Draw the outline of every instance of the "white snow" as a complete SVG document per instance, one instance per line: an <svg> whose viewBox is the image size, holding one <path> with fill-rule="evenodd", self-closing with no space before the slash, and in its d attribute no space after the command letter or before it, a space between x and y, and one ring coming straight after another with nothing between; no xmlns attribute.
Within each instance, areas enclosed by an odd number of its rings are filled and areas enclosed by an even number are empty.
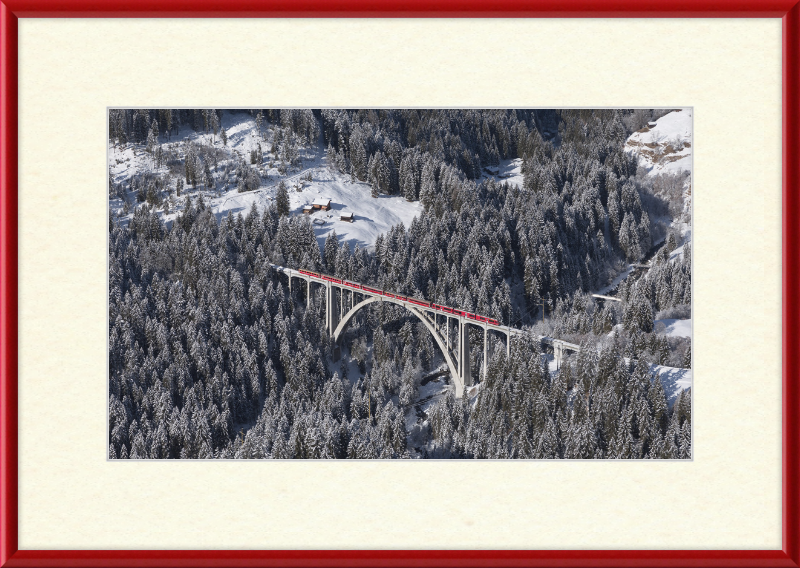
<svg viewBox="0 0 800 568"><path fill-rule="evenodd" d="M664 330L658 332L664 335L674 337L692 337L692 319L663 319L654 321L657 332L660 329L659 322L664 324L665 328Z"/></svg>
<svg viewBox="0 0 800 568"><path fill-rule="evenodd" d="M502 160L497 168L492 166L485 169L482 177L487 178L493 178L501 183L507 182L511 185L517 185L520 189L523 185L523 176L521 171L522 161L521 157L509 160ZM487 170L493 173L488 173Z"/></svg>
<svg viewBox="0 0 800 568"><path fill-rule="evenodd" d="M619 324L615 324L612 328L612 329L607 335L607 337L612 337L616 334L622 334L624 329L624 325L620 323Z"/></svg>
<svg viewBox="0 0 800 568"><path fill-rule="evenodd" d="M668 404L672 406L680 392L692 387L692 369L677 368L651 364L650 369L651 373L658 374L664 388Z"/></svg>
<svg viewBox="0 0 800 568"><path fill-rule="evenodd" d="M292 216L302 214L303 207L319 200L321 195L331 200L329 211L316 210L310 215L318 241L323 247L327 235L335 230L340 243L346 241L352 250L356 244L363 248L373 246L377 237L399 223L409 228L411 222L422 210L419 202L407 202L403 197L382 195L376 198L371 197L371 187L365 182L351 182L349 177L322 167L311 169L313 181L305 184L299 192L289 186L290 207ZM246 213L254 202L259 210L265 207L275 198L277 184L251 192L237 193L235 189L218 199L213 200L211 205L215 213L225 215L229 211ZM344 221L340 219L342 211L353 212L353 222Z"/></svg>
<svg viewBox="0 0 800 568"><path fill-rule="evenodd" d="M626 269L615 277L610 284L607 285L594 292L594 294L605 295L618 286L623 280L627 278L634 268L634 266L629 264Z"/></svg>
<svg viewBox="0 0 800 568"><path fill-rule="evenodd" d="M692 369L679 368L649 363L649 370L652 376L659 376L665 391L665 395L669 406L671 407L675 401L679 393L692 387L692 380L693 378ZM626 364L630 364L630 358L624 357Z"/></svg>
<svg viewBox="0 0 800 568"><path fill-rule="evenodd" d="M381 195L376 198L371 198L371 188L367 183L359 182L352 183L349 178L326 169L320 169L315 172L314 180L300 192L290 191L290 202L293 213L299 213L304 205L311 202L316 194L322 193L331 199L331 210L311 213L312 220L324 220L324 225L314 225L315 233L321 246L329 233L335 229L340 242L347 242L352 249L358 243L362 248L372 246L379 234L388 232L391 227L401 222L407 229L413 220L422 210L420 202L407 202L403 197ZM353 213L353 222L342 221L340 217L343 210Z"/></svg>
<svg viewBox="0 0 800 568"><path fill-rule="evenodd" d="M265 209L274 200L279 182L284 181L289 191L291 215L302 215L303 207L321 199L331 199L331 211L316 210L311 215L314 230L321 247L329 233L335 230L340 243L345 242L353 249L357 243L362 248L373 246L377 237L399 223L409 228L411 222L422 210L420 202L407 202L403 197L382 195L376 198L371 198L371 187L365 182L351 181L350 177L329 169L322 142L300 150L302 166L281 176L276 167L267 166L275 158L269 153L271 132L267 142L259 138L254 119L249 114L225 111L221 122L228 137L227 146L223 146L218 135L196 133L187 126L183 128L167 142L165 135L159 137L165 150L170 143L174 149L185 139L213 146L230 158L239 155L248 163L249 152L261 144L266 164L259 167L264 172L262 185L254 191L239 193L235 187L229 186L220 196L215 192L185 187L184 194L194 198L201 193L205 202L219 219L230 213L247 215L253 203L259 211ZM115 149L109 143L109 167L114 183L128 183L134 174L151 171L165 175L169 172L166 166L153 170L151 158L142 145L129 144ZM110 199L110 208L124 224L132 217L132 213L122 214L123 203L120 198ZM159 214L166 223L175 219L183 207L183 197L176 199L176 205L167 215L160 209ZM340 214L345 210L354 214L353 222L341 221ZM174 194L174 185L179 173L173 176L171 187ZM216 178L222 180L222 172L213 172ZM312 176L312 182L303 180L309 172ZM129 194L128 201L135 202L135 196ZM228 159L219 161L220 169Z"/></svg>
<svg viewBox="0 0 800 568"><path fill-rule="evenodd" d="M684 245L681 245L671 252L668 257L668 261L672 262L673 261L677 261L679 262L683 260L683 255Z"/></svg>
<svg viewBox="0 0 800 568"><path fill-rule="evenodd" d="M691 171L692 157L692 108L686 108L673 111L663 116L657 120L653 128L647 126L631 135L626 142L625 149L630 154L638 156L639 165L647 170L652 175L663 173L678 173L682 171Z"/></svg>

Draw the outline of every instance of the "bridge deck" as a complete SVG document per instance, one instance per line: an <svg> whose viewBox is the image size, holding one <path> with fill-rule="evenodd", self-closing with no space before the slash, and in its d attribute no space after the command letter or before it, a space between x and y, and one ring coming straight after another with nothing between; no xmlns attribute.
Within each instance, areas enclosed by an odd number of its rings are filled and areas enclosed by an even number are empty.
<svg viewBox="0 0 800 568"><path fill-rule="evenodd" d="M513 328L509 326L498 325L457 314L447 312L428 305L422 305L394 294L390 295L384 291L372 291L375 289L365 289L363 284L350 281L356 287L321 277L302 273L297 270L270 264L272 268L287 275L291 278L298 278L308 281L312 281L320 284L336 286L343 290L350 290L361 295L381 298L413 308L424 313L433 313L437 315L459 320L460 323L464 323L503 333L509 336L521 336L527 334L526 330ZM576 352L580 350L580 345L545 336L537 336L539 340L550 345L557 346L564 350Z"/></svg>

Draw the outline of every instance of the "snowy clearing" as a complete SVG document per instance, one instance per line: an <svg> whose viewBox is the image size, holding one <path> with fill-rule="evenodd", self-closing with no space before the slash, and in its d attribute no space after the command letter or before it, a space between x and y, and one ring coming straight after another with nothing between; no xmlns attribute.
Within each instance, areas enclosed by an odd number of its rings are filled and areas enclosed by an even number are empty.
<svg viewBox="0 0 800 568"><path fill-rule="evenodd" d="M655 328L657 332L667 336L676 337L692 337L692 319L662 319L655 321ZM662 323L665 327L663 331L659 331L659 323Z"/></svg>
<svg viewBox="0 0 800 568"><path fill-rule="evenodd" d="M253 205L261 212L274 201L279 183L283 181L287 186L290 198L291 215L302 215L304 206L321 197L331 198L330 211L315 210L310 216L319 245L324 246L325 238L334 230L340 243L347 243L352 251L357 245L363 248L373 247L377 237L399 223L408 228L422 209L420 202L407 202L403 197L383 195L373 199L370 184L358 181L352 182L350 177L329 169L322 141L300 149L301 166L292 168L283 175L278 170L277 158L268 150L273 133L270 129L263 137L258 133L255 120L247 113L224 111L222 121L227 137L227 144L223 144L219 135L196 133L186 125L168 140L163 134L158 139L164 151L181 152L181 145L187 141L198 143L210 152L216 152L219 158L213 173L218 182L215 190L186 186L182 194L194 199L201 196L219 220L230 213L246 215ZM109 143L109 175L114 184L130 185L133 176L150 173L172 177L171 188L183 173L166 165L155 167L154 160L141 144L128 144L116 147ZM227 170L238 160L248 156L261 145L264 158L256 167L261 177L261 184L257 189L240 193ZM156 211L167 225L184 210L183 199L178 198L167 214L162 208ZM122 199L111 198L109 207L123 225L132 218L133 212L124 213ZM516 171L520 185L519 165L508 161L501 173ZM340 220L342 212L353 213L353 222ZM136 201L131 192L128 201ZM305 179L310 173L312 181Z"/></svg>
<svg viewBox="0 0 800 568"><path fill-rule="evenodd" d="M651 373L658 374L664 388L668 404L672 406L680 392L688 389L692 387L692 369L677 368L651 364L650 369Z"/></svg>
<svg viewBox="0 0 800 568"><path fill-rule="evenodd" d="M630 154L638 156L639 165L647 170L652 175L663 173L678 173L682 171L691 171L692 159L692 109L680 109L671 112L658 119L653 127L647 126L631 135L625 145L625 151Z"/></svg>
<svg viewBox="0 0 800 568"><path fill-rule="evenodd" d="M483 179L494 179L500 183L507 182L511 185L515 185L521 189L523 185L523 175L521 171L522 163L521 157L509 160L502 160L498 167L490 166L484 169Z"/></svg>
<svg viewBox="0 0 800 568"><path fill-rule="evenodd" d="M302 215L303 207L322 197L331 199L330 211L316 210L310 216L316 237L322 248L328 234L335 230L340 243L346 242L352 250L357 243L361 248L373 246L377 237L399 223L409 227L412 221L422 210L420 202L407 202L403 197L382 195L376 198L371 197L371 187L363 182L352 183L349 177L327 169L324 165L311 170L313 181L304 183L298 192L293 183L289 184L291 215ZM234 190L212 202L213 211L219 215L226 215L228 211L246 213L254 202L259 210L267 207L275 197L278 188L276 184L267 188L239 194ZM353 212L353 222L340 220L341 212ZM291 176L300 180L301 175Z"/></svg>

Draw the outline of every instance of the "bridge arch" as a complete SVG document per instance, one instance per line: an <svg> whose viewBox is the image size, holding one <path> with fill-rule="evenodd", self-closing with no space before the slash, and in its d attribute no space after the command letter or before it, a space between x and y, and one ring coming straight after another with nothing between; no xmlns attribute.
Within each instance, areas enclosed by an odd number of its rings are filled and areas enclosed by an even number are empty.
<svg viewBox="0 0 800 568"><path fill-rule="evenodd" d="M386 297L370 296L355 305L342 317L333 334L334 343L338 343L341 336L349 322L360 309L372 303L379 302L390 302L405 308L413 314L424 324L431 334L439 347L445 359L454 382L456 398L461 398L464 392L464 386L453 359L449 352L444 341L436 331L434 327L420 311L398 300Z"/></svg>

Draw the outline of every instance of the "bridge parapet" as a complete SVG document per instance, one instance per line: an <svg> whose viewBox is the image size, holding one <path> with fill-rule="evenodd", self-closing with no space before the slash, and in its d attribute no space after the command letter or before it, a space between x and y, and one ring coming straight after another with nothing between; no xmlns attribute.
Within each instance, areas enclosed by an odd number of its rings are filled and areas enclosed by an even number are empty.
<svg viewBox="0 0 800 568"><path fill-rule="evenodd" d="M465 386L472 386L472 377L469 358L469 343L467 326L472 325L483 329L484 335L483 363L482 370L485 379L488 362L488 331L495 331L506 335L506 353L510 356L510 341L512 336L528 335L527 331L500 325L495 321L485 318L479 319L473 314L465 318L465 312L448 308L452 313L442 311L440 306L426 306L415 301L356 283L283 267L270 263L271 268L288 277L290 292L293 278L301 278L307 285L307 308L310 304L312 282L324 285L326 290L326 328L336 344L335 357L339 352L338 343L345 328L356 312L367 305L379 301L386 301L404 307L415 315L431 333L443 353L455 385L457 398L462 398ZM537 335L538 340L553 347L556 362L560 366L565 351L581 351L578 345L549 337ZM351 292L351 308L345 314L344 305L345 290ZM453 321L457 329L456 340L451 346L451 328ZM439 326L439 318L445 318L445 325ZM338 310L335 297L337 289L339 293ZM356 295L363 296L363 300L356 302Z"/></svg>

